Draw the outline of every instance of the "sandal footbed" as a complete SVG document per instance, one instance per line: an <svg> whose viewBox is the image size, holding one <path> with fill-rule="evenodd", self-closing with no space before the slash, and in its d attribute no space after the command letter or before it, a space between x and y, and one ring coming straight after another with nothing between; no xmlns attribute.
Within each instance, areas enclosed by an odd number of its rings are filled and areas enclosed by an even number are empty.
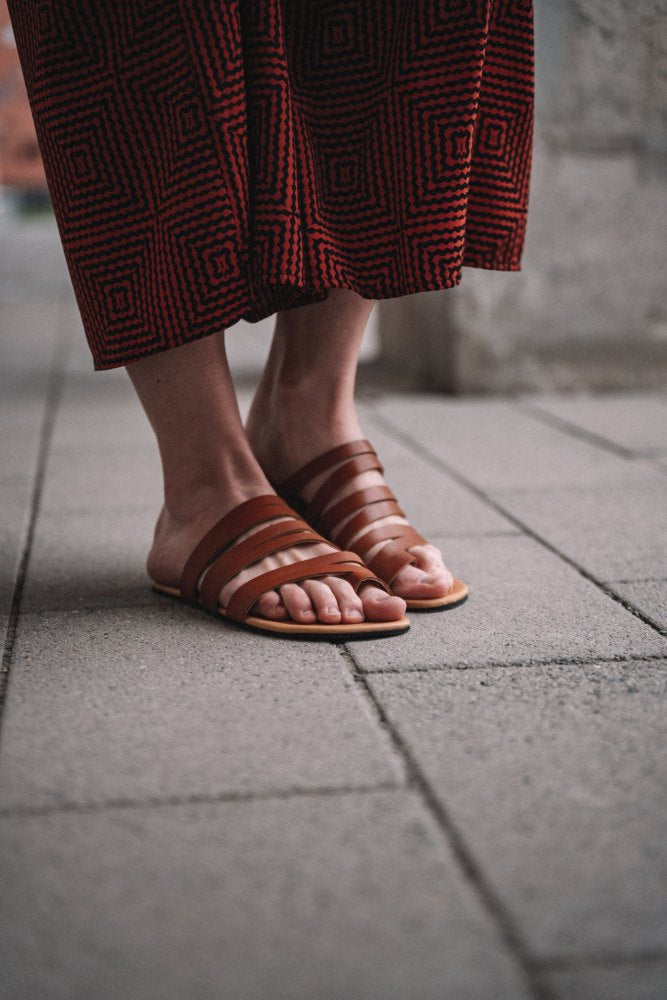
<svg viewBox="0 0 667 1000"><path fill-rule="evenodd" d="M324 624L318 623L309 625L292 622L276 622L255 616L248 616L242 623L226 616L224 608L219 607L217 614L230 624L257 632L268 632L276 636L328 640L349 638L353 639L387 637L403 633L409 629L411 622L404 616L392 622L364 622L357 624ZM183 596L178 588L170 587L151 581L152 588L156 591L190 606L194 606L206 611L203 605L188 600Z"/></svg>

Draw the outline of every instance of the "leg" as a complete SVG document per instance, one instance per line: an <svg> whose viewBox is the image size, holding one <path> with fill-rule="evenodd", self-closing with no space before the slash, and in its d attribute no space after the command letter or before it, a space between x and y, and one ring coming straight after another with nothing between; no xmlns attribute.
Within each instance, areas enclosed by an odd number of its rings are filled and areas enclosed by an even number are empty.
<svg viewBox="0 0 667 1000"><path fill-rule="evenodd" d="M363 437L355 411L354 388L360 343L373 303L346 289L330 289L326 300L278 313L270 355L252 406L247 426L249 440L260 463L272 480L278 482L317 455L340 444ZM419 562L402 569L391 588L402 597L426 599L444 596L452 587L452 576L444 565L440 551L432 545L411 548ZM350 487L340 493L340 499L354 490L381 484L383 480L379 472L371 471L358 476ZM304 489L304 499L311 500L324 477L317 477ZM402 520L390 516L386 522Z"/></svg>
<svg viewBox="0 0 667 1000"><path fill-rule="evenodd" d="M128 373L157 437L163 467L164 499L147 565L150 577L176 587L188 554L218 518L243 501L272 491L251 450L241 422L224 348L224 336L211 336L175 349L164 351L128 366ZM299 622L321 621L328 624L363 620L394 621L404 613L404 601L384 594L376 585L365 585L357 596L350 585L336 576L320 580L286 585L260 597L254 613L278 620L290 617ZM220 603L225 606L236 588L256 573L330 550L329 546L313 545L268 557L231 580L221 591Z"/></svg>

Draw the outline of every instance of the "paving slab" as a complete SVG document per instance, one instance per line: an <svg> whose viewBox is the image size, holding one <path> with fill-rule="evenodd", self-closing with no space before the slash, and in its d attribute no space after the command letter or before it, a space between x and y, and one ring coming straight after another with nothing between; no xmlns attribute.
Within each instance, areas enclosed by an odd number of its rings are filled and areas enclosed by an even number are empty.
<svg viewBox="0 0 667 1000"><path fill-rule="evenodd" d="M653 394L645 392L607 394L600 396L541 395L530 398L529 402L532 407L619 447L640 455L667 453L667 398L662 394Z"/></svg>
<svg viewBox="0 0 667 1000"><path fill-rule="evenodd" d="M162 473L157 445L151 442L135 446L131 444L107 446L102 450L96 447L56 447L51 449L45 473L40 509L43 513L60 513L72 511L105 512L120 508L146 507L151 509L155 520L162 505ZM151 538L147 537L146 548Z"/></svg>
<svg viewBox="0 0 667 1000"><path fill-rule="evenodd" d="M2 332L0 348L0 395L5 399L21 397L28 392L45 391L53 361L53 353L59 330L60 298L52 299L8 302L0 302L0 328Z"/></svg>
<svg viewBox="0 0 667 1000"><path fill-rule="evenodd" d="M667 977L667 959L660 961L648 961L609 967L591 967L574 970L560 971L549 976L549 982L554 995L554 1000L665 1000Z"/></svg>
<svg viewBox="0 0 667 1000"><path fill-rule="evenodd" d="M659 628L667 630L667 580L647 580L628 583L614 583L610 585L612 590L646 616Z"/></svg>
<svg viewBox="0 0 667 1000"><path fill-rule="evenodd" d="M122 607L134 605L154 605L164 600L152 590L145 566L157 515L156 507L133 507L129 505L104 510L79 510L40 513L35 529L22 604L23 611L107 607Z"/></svg>
<svg viewBox="0 0 667 1000"><path fill-rule="evenodd" d="M667 663L601 664L593 666L544 666L372 676L368 681L483 871L517 921L532 952L542 957L584 956L599 953L626 956L663 948L667 929L667 788L664 778L664 756L667 749Z"/></svg>
<svg viewBox="0 0 667 1000"><path fill-rule="evenodd" d="M429 819L408 792L214 804L0 820L4 849L0 940L5 988L2 1000L127 1000L265 1000L341 1000L442 1000L443 996L464 1000L527 1000L528 994L521 977Z"/></svg>
<svg viewBox="0 0 667 1000"><path fill-rule="evenodd" d="M667 577L667 481L663 476L642 474L642 482L609 486L560 488L549 490L504 491L498 498L502 506L529 528L598 579L603 581Z"/></svg>
<svg viewBox="0 0 667 1000"><path fill-rule="evenodd" d="M154 435L123 368L108 372L96 372L82 375L70 374L67 379L53 433L53 445L54 449L97 448L102 452L108 447L147 445L155 445Z"/></svg>
<svg viewBox="0 0 667 1000"><path fill-rule="evenodd" d="M4 644L19 566L25 543L29 520L32 491L32 485L28 479L8 480L0 479L0 510L2 514L0 521L0 649Z"/></svg>
<svg viewBox="0 0 667 1000"><path fill-rule="evenodd" d="M0 521L0 592L5 592L7 588L13 589L16 564L18 556L22 549L29 520L32 499L33 483L27 478L13 478L5 479L0 476L0 510L2 514Z"/></svg>
<svg viewBox="0 0 667 1000"><path fill-rule="evenodd" d="M204 613L169 602L161 608L27 616L22 619L15 649L4 721L0 779L2 809L52 807L64 804L193 796L400 783L403 775L386 740L335 645L272 639L233 628Z"/></svg>
<svg viewBox="0 0 667 1000"><path fill-rule="evenodd" d="M0 437L0 476L4 479L20 477L32 479L36 469L45 410L45 393L36 391L25 394L20 399L0 398L0 426L2 430Z"/></svg>
<svg viewBox="0 0 667 1000"><path fill-rule="evenodd" d="M20 301L27 303L36 299L53 297L56 293L65 292L71 295L71 286L55 220L51 213L38 218L30 219L13 219L7 216L0 216L0 243L10 251L3 255L0 283L0 300L4 302Z"/></svg>
<svg viewBox="0 0 667 1000"><path fill-rule="evenodd" d="M411 612L411 630L383 644L376 640L354 645L353 656L364 671L455 665L482 666L486 664L525 661L573 660L635 656L667 655L667 641L558 557L527 536L432 540L441 542L445 559L454 574L469 584L471 595L463 605L444 611L429 613Z"/></svg>
<svg viewBox="0 0 667 1000"><path fill-rule="evenodd" d="M632 462L550 426L522 411L512 401L484 400L448 400L438 396L389 394L377 402L375 408L391 425L484 490L492 493L500 489L551 488L569 485L591 485L640 479L642 471Z"/></svg>
<svg viewBox="0 0 667 1000"><path fill-rule="evenodd" d="M426 536L436 533L442 537L489 534L516 533L516 527L494 509L437 467L433 463L388 432L373 414L372 409L362 405L359 409L362 423L385 468L386 480L413 525Z"/></svg>

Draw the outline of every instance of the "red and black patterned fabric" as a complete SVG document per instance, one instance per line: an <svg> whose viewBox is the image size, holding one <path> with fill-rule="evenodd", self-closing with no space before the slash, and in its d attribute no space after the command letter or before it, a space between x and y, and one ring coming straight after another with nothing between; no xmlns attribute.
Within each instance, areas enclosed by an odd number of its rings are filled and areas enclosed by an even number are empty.
<svg viewBox="0 0 667 1000"><path fill-rule="evenodd" d="M518 271L526 222L533 116L532 0L73 0L10 0L9 6L67 261L96 369L112 368L228 327L241 318L254 322L278 310L325 299L328 287L347 287L367 298L381 299L457 285L463 265Z"/></svg>

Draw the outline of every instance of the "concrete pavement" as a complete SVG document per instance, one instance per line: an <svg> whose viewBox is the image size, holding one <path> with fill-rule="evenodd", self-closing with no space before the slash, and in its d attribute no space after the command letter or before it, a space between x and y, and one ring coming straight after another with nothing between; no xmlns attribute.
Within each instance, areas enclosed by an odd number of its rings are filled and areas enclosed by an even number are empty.
<svg viewBox="0 0 667 1000"><path fill-rule="evenodd" d="M152 593L142 565L160 499L157 451L124 372L93 373L52 226L44 221L19 229L2 222L11 252L0 279L2 338L0 490L0 621L5 639L0 754L0 1000L581 1000L659 1000L667 983L667 798L665 782L667 402L657 394L464 399L404 395L375 386L363 398L363 425L385 461L388 478L418 528L442 544L449 565L471 585L471 599L459 610L418 616L406 636L347 645L307 644L248 635ZM265 325L229 335L247 406L251 374L267 343Z"/></svg>

